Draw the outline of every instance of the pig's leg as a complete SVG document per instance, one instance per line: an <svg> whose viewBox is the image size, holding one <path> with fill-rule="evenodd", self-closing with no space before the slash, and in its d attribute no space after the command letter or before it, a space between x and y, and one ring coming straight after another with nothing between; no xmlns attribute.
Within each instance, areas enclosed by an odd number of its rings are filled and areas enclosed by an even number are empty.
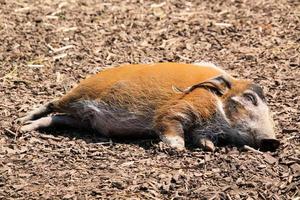
<svg viewBox="0 0 300 200"><path fill-rule="evenodd" d="M39 119L32 121L28 121L28 123L20 128L21 133L22 132L26 132L39 129L42 128L52 127L59 126L67 126L77 128L83 128L85 127L84 123L77 119L67 115L55 115L53 116L43 117Z"/></svg>
<svg viewBox="0 0 300 200"><path fill-rule="evenodd" d="M28 121L40 118L47 115L48 114L49 114L53 111L52 106L53 105L52 102L49 102L35 109L29 113L25 116L21 118L20 117L17 121L21 123L24 123Z"/></svg>
<svg viewBox="0 0 300 200"><path fill-rule="evenodd" d="M159 131L159 136L163 142L169 145L174 148L181 150L185 148L184 133L182 125L179 121L175 120L170 120L172 121L164 121L157 125L158 133Z"/></svg>
<svg viewBox="0 0 300 200"><path fill-rule="evenodd" d="M212 151L212 153L215 149L215 146L212 140L206 137L198 137L196 141L196 145L203 149L207 151Z"/></svg>
<svg viewBox="0 0 300 200"><path fill-rule="evenodd" d="M202 148L203 150L210 151L214 151L215 149L215 145L217 144L218 138L218 134L216 134L220 131L214 128L216 127L212 127L212 126L203 124L203 125L200 126L194 129L191 134L192 136L192 140L195 146ZM218 126L216 125L215 125L214 126Z"/></svg>

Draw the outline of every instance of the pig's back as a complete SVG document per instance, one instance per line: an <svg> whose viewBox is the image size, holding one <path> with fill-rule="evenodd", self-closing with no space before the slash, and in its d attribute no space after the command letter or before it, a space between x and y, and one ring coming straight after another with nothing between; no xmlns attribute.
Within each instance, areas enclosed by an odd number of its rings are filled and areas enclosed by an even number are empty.
<svg viewBox="0 0 300 200"><path fill-rule="evenodd" d="M211 65L192 64L174 63L157 63L155 64L136 64L122 65L118 67L106 69L93 76L82 81L81 83L85 85L92 85L105 88L105 87L110 86L116 82L121 81L127 81L134 82L138 84L141 82L150 82L154 80L167 83L166 85L175 85L183 87L187 87L193 84L206 80L215 76L219 75L225 72L218 68Z"/></svg>
<svg viewBox="0 0 300 200"><path fill-rule="evenodd" d="M185 88L224 73L225 72L213 66L202 66L191 64L169 63L158 63L156 64L141 64L123 65L118 67L106 69L81 81L78 86L74 88L61 99L58 106L62 108L67 107L69 103L80 100L101 100L108 104L118 107L130 110L134 112L143 112L143 109L155 109L156 106L159 106L176 94L172 89L173 85L180 88Z"/></svg>

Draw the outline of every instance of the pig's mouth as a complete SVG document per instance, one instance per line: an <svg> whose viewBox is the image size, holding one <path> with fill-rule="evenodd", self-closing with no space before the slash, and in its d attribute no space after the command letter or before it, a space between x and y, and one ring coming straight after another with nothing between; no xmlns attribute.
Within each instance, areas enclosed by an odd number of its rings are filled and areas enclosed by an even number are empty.
<svg viewBox="0 0 300 200"><path fill-rule="evenodd" d="M261 139L259 140L255 138L253 134L239 130L235 129L230 129L224 134L220 134L218 138L218 145L222 146L227 145L233 145L241 148L245 146L246 145L250 146L261 151L276 151L280 144L280 141L276 139L269 138Z"/></svg>

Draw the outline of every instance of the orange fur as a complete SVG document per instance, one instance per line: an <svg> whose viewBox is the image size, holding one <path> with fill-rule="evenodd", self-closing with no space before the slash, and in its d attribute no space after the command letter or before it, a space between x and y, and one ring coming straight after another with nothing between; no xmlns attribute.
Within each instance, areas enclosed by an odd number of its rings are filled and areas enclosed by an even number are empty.
<svg viewBox="0 0 300 200"><path fill-rule="evenodd" d="M163 104L172 97L176 95L172 89L173 84L174 85L181 88L185 88L197 83L202 82L216 76L221 74L222 72L215 68L204 66L199 66L190 64L168 63L160 63L156 64L147 64L125 65L118 67L104 70L95 75L81 81L79 85L73 89L66 95L54 104L57 109L64 110L68 109L68 104L81 99L86 99L91 100L100 99L128 109L134 111L136 107L146 107L154 109Z"/></svg>

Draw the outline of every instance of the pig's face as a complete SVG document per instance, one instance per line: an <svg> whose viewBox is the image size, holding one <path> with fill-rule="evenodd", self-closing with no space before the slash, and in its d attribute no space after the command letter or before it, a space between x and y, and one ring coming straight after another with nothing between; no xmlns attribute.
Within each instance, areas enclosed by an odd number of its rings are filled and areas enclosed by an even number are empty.
<svg viewBox="0 0 300 200"><path fill-rule="evenodd" d="M279 141L275 138L274 123L270 111L266 103L266 100L263 91L261 87L255 84L249 84L247 88L241 92L235 94L228 97L225 103L225 112L228 119L232 127L239 132L240 136L245 138L245 143L256 148L264 150L273 150L277 149L279 145Z"/></svg>

